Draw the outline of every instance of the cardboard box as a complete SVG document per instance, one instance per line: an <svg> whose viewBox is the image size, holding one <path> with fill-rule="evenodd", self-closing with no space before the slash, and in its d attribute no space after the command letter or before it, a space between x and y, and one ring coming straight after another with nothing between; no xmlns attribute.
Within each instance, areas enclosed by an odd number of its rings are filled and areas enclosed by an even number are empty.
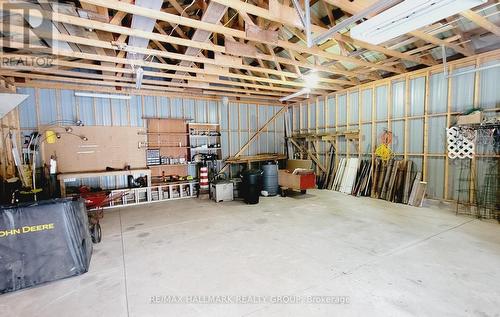
<svg viewBox="0 0 500 317"><path fill-rule="evenodd" d="M316 187L316 177L313 171L310 171L306 173L298 174L294 174L287 170L278 170L278 181L279 185L283 188L287 188L301 190L311 189Z"/></svg>
<svg viewBox="0 0 500 317"><path fill-rule="evenodd" d="M473 113L468 115L462 115L458 117L457 121L457 125L462 125L479 124L482 122L483 118L483 114L481 111L477 111Z"/></svg>
<svg viewBox="0 0 500 317"><path fill-rule="evenodd" d="M311 169L312 167L312 160L302 160L294 159L296 160L289 159L288 161L287 159L287 164L286 169L293 172L294 170L298 168L303 169Z"/></svg>

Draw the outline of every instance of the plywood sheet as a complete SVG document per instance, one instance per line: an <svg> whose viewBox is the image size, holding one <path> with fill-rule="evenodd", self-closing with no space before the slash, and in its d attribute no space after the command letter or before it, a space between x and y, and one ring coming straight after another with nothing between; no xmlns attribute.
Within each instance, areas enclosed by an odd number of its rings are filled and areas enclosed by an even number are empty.
<svg viewBox="0 0 500 317"><path fill-rule="evenodd" d="M61 138L57 140L54 144L43 143L43 157L45 162L49 161L50 155L56 154L58 163L58 172L64 173L75 172L102 171L106 169L106 167L119 168L129 165L133 168L146 168L145 150L138 147L139 142L146 142L146 136L142 133L144 130L140 128L122 127L108 127L90 126L88 127L72 127L72 134L64 133L61 132ZM79 138L80 135L87 137L89 141L84 141ZM54 131L59 132L62 128L55 128Z"/></svg>
<svg viewBox="0 0 500 317"><path fill-rule="evenodd" d="M246 36L251 39L258 41L270 42L276 44L278 43L278 33L277 31L261 29L259 26L255 25L246 24L245 27Z"/></svg>
<svg viewBox="0 0 500 317"><path fill-rule="evenodd" d="M222 53L215 52L214 57L215 61L220 64L229 65L242 65L242 58L240 57L233 56L221 54Z"/></svg>
<svg viewBox="0 0 500 317"><path fill-rule="evenodd" d="M229 69L226 67L219 66L210 64L204 64L204 68L205 70L215 72L219 74L225 74L229 73Z"/></svg>
<svg viewBox="0 0 500 317"><path fill-rule="evenodd" d="M227 40L226 42L225 40L225 52L226 54L239 55L255 57L257 55L257 51L255 47L255 46L247 44L234 41Z"/></svg>

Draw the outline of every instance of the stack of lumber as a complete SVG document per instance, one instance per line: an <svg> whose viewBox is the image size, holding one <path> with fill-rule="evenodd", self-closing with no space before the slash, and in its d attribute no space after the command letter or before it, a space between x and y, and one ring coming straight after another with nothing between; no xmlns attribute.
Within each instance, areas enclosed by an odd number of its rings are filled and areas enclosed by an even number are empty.
<svg viewBox="0 0 500 317"><path fill-rule="evenodd" d="M334 165L335 157L335 147L331 144L327 157L329 158L327 162L326 169L326 170L321 173L318 177L317 186L321 189L331 189L335 172L335 163Z"/></svg>
<svg viewBox="0 0 500 317"><path fill-rule="evenodd" d="M359 158L341 158L337 166L330 189L342 192L347 194L351 194L355 185L357 177L359 164Z"/></svg>
<svg viewBox="0 0 500 317"><path fill-rule="evenodd" d="M265 154L260 154L249 156L243 156L243 155L235 157L235 156L228 157L225 161L230 164L236 164L247 163L263 161L272 161L283 160L287 158L284 154L270 153L263 153Z"/></svg>
<svg viewBox="0 0 500 317"><path fill-rule="evenodd" d="M426 187L426 183L421 181L421 172L412 172L413 165L412 161L398 160L392 159L386 162L377 159L373 162L370 160L360 160L357 158L341 158L338 163L332 177L331 183L327 183L325 188L338 191L356 196L368 196L393 202L407 204L414 206L421 206L425 195Z"/></svg>
<svg viewBox="0 0 500 317"><path fill-rule="evenodd" d="M371 160L362 160L357 174L356 181L355 185L352 191L352 195L357 196L369 196L371 188L370 185L372 181L373 167Z"/></svg>

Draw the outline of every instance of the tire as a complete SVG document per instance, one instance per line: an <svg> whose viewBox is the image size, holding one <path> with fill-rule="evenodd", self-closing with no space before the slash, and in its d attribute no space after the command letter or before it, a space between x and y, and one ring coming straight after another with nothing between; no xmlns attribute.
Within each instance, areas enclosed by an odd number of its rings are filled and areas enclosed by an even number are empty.
<svg viewBox="0 0 500 317"><path fill-rule="evenodd" d="M285 197L287 196L286 189L280 188L279 192L280 190L280 195L281 197Z"/></svg>
<svg viewBox="0 0 500 317"><path fill-rule="evenodd" d="M101 227L99 223L95 224L91 227L91 234L92 242L95 244L100 243L102 239L102 232Z"/></svg>
<svg viewBox="0 0 500 317"><path fill-rule="evenodd" d="M301 190L301 194L306 194L306 190Z"/></svg>

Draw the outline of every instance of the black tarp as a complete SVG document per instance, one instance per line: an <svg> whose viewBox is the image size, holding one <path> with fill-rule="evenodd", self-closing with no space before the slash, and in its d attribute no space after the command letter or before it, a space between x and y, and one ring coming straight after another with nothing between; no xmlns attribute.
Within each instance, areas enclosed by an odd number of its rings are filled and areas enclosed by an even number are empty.
<svg viewBox="0 0 500 317"><path fill-rule="evenodd" d="M35 203L4 207L0 207L0 294L13 291L51 281L82 274L88 271L92 252L92 243L88 227L88 218L83 200L74 201L63 199L58 199Z"/></svg>

